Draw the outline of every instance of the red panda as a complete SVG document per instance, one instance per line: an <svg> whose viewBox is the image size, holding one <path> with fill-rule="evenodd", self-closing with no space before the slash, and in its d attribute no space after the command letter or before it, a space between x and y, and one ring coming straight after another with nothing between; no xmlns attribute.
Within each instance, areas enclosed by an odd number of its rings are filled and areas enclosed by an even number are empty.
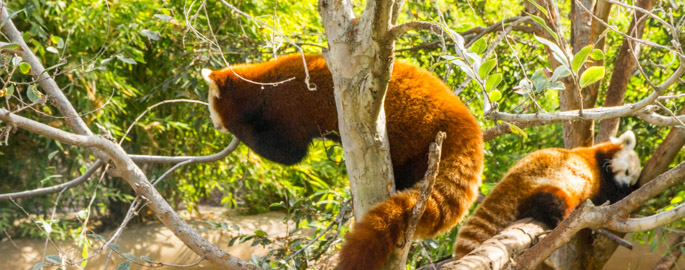
<svg viewBox="0 0 685 270"><path fill-rule="evenodd" d="M590 147L580 147L570 150L553 148L540 150L528 155L511 168L459 230L454 249L454 259L459 259L499 232L512 222L522 218L531 217L553 228L571 212L578 205L589 199L595 204L601 204L607 202L613 203L623 198L633 191L641 170L640 161L634 149L636 142L635 136L631 130L616 138L611 138L611 141Z"/></svg>
<svg viewBox="0 0 685 270"><path fill-rule="evenodd" d="M448 133L443 145L440 170L424 214L419 222L415 237L431 237L452 227L462 219L476 198L480 184L484 158L482 133L476 120L456 95L438 78L428 71L415 66L397 61L394 66L385 101L386 122L396 186L399 192L376 205L356 223L348 234L341 251L339 269L346 270L379 269L403 235L418 195L413 185L421 180L427 168L427 154L430 146L439 130ZM269 62L239 65L215 71L205 69L201 72L209 87L209 103L211 119L216 129L231 132L255 152L263 157L287 165L299 162L307 153L307 147L313 138L338 130L338 119L334 97L332 76L321 55L305 55L311 82L318 86L316 91L309 91L304 82L305 74L301 56L291 54ZM245 80L260 82L277 82L292 78L296 78L277 85L258 85ZM327 135L329 139L340 140L334 135Z"/></svg>

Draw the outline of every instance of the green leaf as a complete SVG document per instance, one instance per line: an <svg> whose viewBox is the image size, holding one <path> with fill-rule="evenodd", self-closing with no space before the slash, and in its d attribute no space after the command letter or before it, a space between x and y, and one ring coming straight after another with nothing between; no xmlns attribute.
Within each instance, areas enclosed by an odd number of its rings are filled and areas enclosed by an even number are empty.
<svg viewBox="0 0 685 270"><path fill-rule="evenodd" d="M14 56L11 61L11 62L13 66L17 66L21 64L23 60L23 58L19 56Z"/></svg>
<svg viewBox="0 0 685 270"><path fill-rule="evenodd" d="M528 138L528 136L526 132L517 126L509 123L507 123L510 128L512 133L518 135L519 135L525 138Z"/></svg>
<svg viewBox="0 0 685 270"><path fill-rule="evenodd" d="M463 60L459 59L456 59L450 62L457 65L463 72L467 74L470 78L475 80L477 78L471 69Z"/></svg>
<svg viewBox="0 0 685 270"><path fill-rule="evenodd" d="M532 15L530 15L532 19L543 27L546 31L552 35L555 40L555 41L559 42L559 40L558 36L550 27L546 25L545 20L537 16L530 14Z"/></svg>
<svg viewBox="0 0 685 270"><path fill-rule="evenodd" d="M88 258L88 245L84 245L82 249L82 258L84 259L81 264L81 268L84 269L85 269L86 266L88 261L86 258Z"/></svg>
<svg viewBox="0 0 685 270"><path fill-rule="evenodd" d="M263 237L267 235L267 233L265 231L261 230L257 230L256 232L255 230L255 235L259 237Z"/></svg>
<svg viewBox="0 0 685 270"><path fill-rule="evenodd" d="M5 97L9 99L13 94L14 90L14 85L10 85L6 88Z"/></svg>
<svg viewBox="0 0 685 270"><path fill-rule="evenodd" d="M156 14L153 16L161 20L166 21L170 21L173 17L169 15L163 14Z"/></svg>
<svg viewBox="0 0 685 270"><path fill-rule="evenodd" d="M477 54L482 54L487 48L487 44L483 38L481 38L479 39L471 45L469 49L473 52Z"/></svg>
<svg viewBox="0 0 685 270"><path fill-rule="evenodd" d="M502 95L500 91L499 90L495 90L490 93L490 100L493 101L499 101L502 97Z"/></svg>
<svg viewBox="0 0 685 270"><path fill-rule="evenodd" d="M561 82L557 81L554 81L547 85L547 89L552 90L563 90L565 89L565 85Z"/></svg>
<svg viewBox="0 0 685 270"><path fill-rule="evenodd" d="M0 28L4 27L5 24L20 12L24 11L24 9L20 9L12 13L8 16L3 19L0 23Z"/></svg>
<svg viewBox="0 0 685 270"><path fill-rule="evenodd" d="M502 79L502 74L498 73L495 73L488 77L486 83L485 82L486 91L489 92L493 89L494 89L501 83Z"/></svg>
<svg viewBox="0 0 685 270"><path fill-rule="evenodd" d="M49 154L48 155L48 160L50 160L60 151L58 150L56 151L54 151Z"/></svg>
<svg viewBox="0 0 685 270"><path fill-rule="evenodd" d="M38 90L37 91L35 85L30 85L28 88L27 95L30 101L33 103L37 102L42 96L42 92L41 94Z"/></svg>
<svg viewBox="0 0 685 270"><path fill-rule="evenodd" d="M41 269L45 266L47 266L47 264L43 262L38 262L40 263L36 263L31 269L33 270L37 270Z"/></svg>
<svg viewBox="0 0 685 270"><path fill-rule="evenodd" d="M588 56L592 51L593 49L593 45L587 45L579 51L576 54L573 58L572 63L572 70L577 73L582 65L584 64Z"/></svg>
<svg viewBox="0 0 685 270"><path fill-rule="evenodd" d="M119 246L113 243L110 243L106 246L108 247L112 250L116 252L117 253L121 253L121 250Z"/></svg>
<svg viewBox="0 0 685 270"><path fill-rule="evenodd" d="M147 256L141 256L140 258L144 261L150 263L155 263L153 259Z"/></svg>
<svg viewBox="0 0 685 270"><path fill-rule="evenodd" d="M136 61L131 58L123 56L124 55L118 55L115 57L121 61L128 64L135 65L136 63Z"/></svg>
<svg viewBox="0 0 685 270"><path fill-rule="evenodd" d="M127 253L122 253L121 255L127 259L131 261L139 262L139 259L135 256L131 254Z"/></svg>
<svg viewBox="0 0 685 270"><path fill-rule="evenodd" d="M57 255L49 255L45 257L46 261L47 261L53 264L61 264L61 260L59 256Z"/></svg>
<svg viewBox="0 0 685 270"><path fill-rule="evenodd" d="M130 261L127 261L123 262L117 266L116 270L129 270L131 265L131 262Z"/></svg>
<svg viewBox="0 0 685 270"><path fill-rule="evenodd" d="M557 67L553 73L552 78L551 76L550 81L556 81L557 79L564 78L570 75L571 73L569 69L562 65L562 66Z"/></svg>
<svg viewBox="0 0 685 270"><path fill-rule="evenodd" d="M541 6L533 0L527 0L532 4L541 12L546 16L548 16L549 15L547 10Z"/></svg>
<svg viewBox="0 0 685 270"><path fill-rule="evenodd" d="M600 66L593 66L584 71L580 78L579 85L580 83L580 88L583 88L600 80L604 77L605 69L604 67Z"/></svg>
<svg viewBox="0 0 685 270"><path fill-rule="evenodd" d="M1 47L0 48L1 49L11 50L15 50L19 48L20 46L19 44L15 43L7 43Z"/></svg>
<svg viewBox="0 0 685 270"><path fill-rule="evenodd" d="M91 233L86 236L88 236L96 239L100 241L105 241L105 239L101 236L97 234Z"/></svg>
<svg viewBox="0 0 685 270"><path fill-rule="evenodd" d="M52 43L56 45L58 49L59 47L60 49L64 47L64 42L62 38L58 36L53 35L50 39Z"/></svg>
<svg viewBox="0 0 685 270"><path fill-rule="evenodd" d="M563 65L568 68L570 69L570 65L564 53L558 45L548 40L541 37L535 36L534 37L534 38L548 47L549 47L552 52L553 57Z"/></svg>
<svg viewBox="0 0 685 270"><path fill-rule="evenodd" d="M602 50L598 49L594 49L590 55L591 58L595 60L604 60L605 56Z"/></svg>
<svg viewBox="0 0 685 270"><path fill-rule="evenodd" d="M480 66L480 67L478 71L480 78L485 79L486 77L492 70L495 66L497 62L496 59L491 59L486 61Z"/></svg>
<svg viewBox="0 0 685 270"><path fill-rule="evenodd" d="M161 34L158 33L158 32L146 29L144 29L139 32L153 41L157 41L161 40Z"/></svg>
<svg viewBox="0 0 685 270"><path fill-rule="evenodd" d="M23 62L19 65L19 69L22 74L28 74L30 72L31 68L31 67L28 63L24 62Z"/></svg>

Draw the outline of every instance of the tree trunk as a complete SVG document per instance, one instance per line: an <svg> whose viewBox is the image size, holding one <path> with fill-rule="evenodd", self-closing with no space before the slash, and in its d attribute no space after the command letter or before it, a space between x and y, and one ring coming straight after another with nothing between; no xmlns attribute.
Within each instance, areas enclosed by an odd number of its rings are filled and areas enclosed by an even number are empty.
<svg viewBox="0 0 685 270"><path fill-rule="evenodd" d="M392 41L386 42L383 37L390 26L390 9L393 1L369 1L363 15L357 20L354 15L351 2L345 1L320 0L319 7L330 49L324 56L333 77L340 132L353 199L355 217L359 220L376 202L386 199L394 190L394 179L389 149L384 108L385 94L392 70L394 45Z"/></svg>

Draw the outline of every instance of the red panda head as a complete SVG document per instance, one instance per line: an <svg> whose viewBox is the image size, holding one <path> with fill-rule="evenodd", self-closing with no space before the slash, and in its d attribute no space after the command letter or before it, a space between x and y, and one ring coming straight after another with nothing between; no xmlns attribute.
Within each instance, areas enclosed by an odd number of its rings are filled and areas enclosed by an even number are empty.
<svg viewBox="0 0 685 270"><path fill-rule="evenodd" d="M216 103L220 96L220 91L218 86L214 79L211 76L213 71L209 69L202 69L201 74L205 81L208 85L209 89L208 94L208 100L210 115L213 124L216 129L222 132L228 132L227 128L223 125L220 114L216 107Z"/></svg>
<svg viewBox="0 0 685 270"><path fill-rule="evenodd" d="M611 137L610 140L612 144L622 146L621 150L617 151L612 158L610 162L613 174L617 183L624 186L633 186L638 179L641 171L640 161L634 149L636 145L636 139L634 133L631 131L627 131L617 138Z"/></svg>

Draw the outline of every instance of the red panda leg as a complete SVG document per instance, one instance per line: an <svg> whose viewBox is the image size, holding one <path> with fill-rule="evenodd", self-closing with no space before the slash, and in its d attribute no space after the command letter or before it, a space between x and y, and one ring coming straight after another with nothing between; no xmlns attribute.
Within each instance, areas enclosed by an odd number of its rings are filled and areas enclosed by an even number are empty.
<svg viewBox="0 0 685 270"><path fill-rule="evenodd" d="M541 188L534 192L533 195L523 201L519 206L517 219L529 217L542 222L552 228L556 227L563 219L569 215L572 210L576 207L577 203L563 190L557 187L550 186Z"/></svg>

